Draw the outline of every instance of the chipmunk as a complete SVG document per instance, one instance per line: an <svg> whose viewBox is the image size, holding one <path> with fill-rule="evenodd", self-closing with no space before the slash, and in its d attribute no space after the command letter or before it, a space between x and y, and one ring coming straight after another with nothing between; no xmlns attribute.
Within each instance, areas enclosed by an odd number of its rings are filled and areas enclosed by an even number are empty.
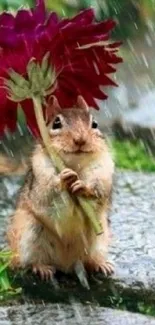
<svg viewBox="0 0 155 325"><path fill-rule="evenodd" d="M58 102L56 98L53 105L54 109L48 125L48 130L51 140L52 145L58 153L67 167L58 174L42 143L37 143L34 149L31 160L30 168L27 174L25 183L19 196L16 209L11 219L7 234L8 241L11 249L16 255L12 264L13 268L20 267L25 268L30 267L34 273L38 273L42 279L48 279L52 277L56 270L60 270L64 272L72 272L79 260L88 271L102 271L107 275L113 273L113 266L106 258L109 241L109 232L108 213L112 189L114 166L112 158L105 140L98 128L98 124L93 118L85 101L80 95L78 99L77 107L60 110ZM89 221L76 200L78 196L80 196L93 199L95 204L95 212L103 227L103 233L97 237ZM63 218L55 218L55 205L59 206L61 195L67 189L73 199L61 201L61 214L63 210Z"/></svg>

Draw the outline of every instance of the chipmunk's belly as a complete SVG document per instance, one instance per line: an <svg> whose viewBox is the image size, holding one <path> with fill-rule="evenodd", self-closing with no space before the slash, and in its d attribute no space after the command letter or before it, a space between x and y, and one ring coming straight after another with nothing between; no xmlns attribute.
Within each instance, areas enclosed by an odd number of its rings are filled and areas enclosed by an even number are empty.
<svg viewBox="0 0 155 325"><path fill-rule="evenodd" d="M89 252L94 242L96 236L95 235L86 216L81 209L81 208L74 203L74 204L67 209L64 206L63 213L60 219L55 220L54 225L55 234L56 234L54 243L54 252L53 261L57 268L67 272L71 270L75 266L76 262L80 260L84 260L85 257Z"/></svg>
<svg viewBox="0 0 155 325"><path fill-rule="evenodd" d="M54 241L53 243L54 255L52 250L50 256L51 254L52 262L57 268L64 271L68 271L74 267L76 262L80 260L84 260L85 256L91 248L94 242L96 237L90 225L90 222L87 217L83 212L83 211L76 201L74 201L67 196L65 191L62 195L55 199L55 202L52 202L49 219L51 217L52 231L55 235L53 239Z"/></svg>
<svg viewBox="0 0 155 325"><path fill-rule="evenodd" d="M95 237L94 233L92 233L91 229L80 229L79 227L79 233L78 231L78 227L77 230L63 235L61 239L55 242L54 249L54 251L53 262L57 269L67 272L73 271L77 262L86 260L87 254L88 256L90 252L92 247L95 242Z"/></svg>
<svg viewBox="0 0 155 325"><path fill-rule="evenodd" d="M61 208L61 210L59 210L59 218L55 218L54 221L54 227L57 234L59 238L63 237L68 238L71 236L75 235L73 234L78 234L78 235L82 233L86 230L88 222L86 215L84 215L84 214L80 207L78 206L74 203L73 203L68 206L67 205Z"/></svg>
<svg viewBox="0 0 155 325"><path fill-rule="evenodd" d="M62 235L73 233L75 230L79 232L81 230L85 227L86 219L86 217L83 212L81 208L76 201L73 200L66 191L62 191L61 194L53 196L49 207L47 207L46 211L48 212L46 213L47 217L58 234L59 237L64 236Z"/></svg>

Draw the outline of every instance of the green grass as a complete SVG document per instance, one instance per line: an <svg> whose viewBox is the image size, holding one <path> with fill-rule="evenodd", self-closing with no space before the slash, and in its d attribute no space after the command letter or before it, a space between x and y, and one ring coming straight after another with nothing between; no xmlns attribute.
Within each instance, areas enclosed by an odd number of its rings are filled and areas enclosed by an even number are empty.
<svg viewBox="0 0 155 325"><path fill-rule="evenodd" d="M134 170L135 171L139 171L154 172L155 170L155 157L148 153L143 142L139 140L131 141L126 140L122 141L120 141L115 139L113 140L112 141L112 148L114 156L115 163L117 168Z"/></svg>
<svg viewBox="0 0 155 325"><path fill-rule="evenodd" d="M13 288L12 285L11 281L8 274L8 269L12 260L13 256L12 252L11 251L7 251L1 250L0 253L0 301L6 300L17 295L21 294L22 290L21 288Z"/></svg>
<svg viewBox="0 0 155 325"><path fill-rule="evenodd" d="M155 317L155 307L154 302L147 303L143 301L139 301L129 298L126 297L124 300L124 298L120 296L120 297L113 295L114 296L109 296L108 298L110 301L110 303L106 305L106 307L112 308L120 310L127 311L134 313L137 313L149 316L151 316Z"/></svg>

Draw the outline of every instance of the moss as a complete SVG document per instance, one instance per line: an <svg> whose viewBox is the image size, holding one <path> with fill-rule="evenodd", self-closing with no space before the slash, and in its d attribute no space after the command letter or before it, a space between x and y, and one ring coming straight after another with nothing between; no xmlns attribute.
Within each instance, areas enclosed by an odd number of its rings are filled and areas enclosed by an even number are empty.
<svg viewBox="0 0 155 325"><path fill-rule="evenodd" d="M114 155L114 159L116 164L116 167L123 169L128 169L138 171L154 172L155 170L155 157L148 152L143 142L139 140L131 141L127 140L121 141L115 139L113 140L112 141L112 150Z"/></svg>

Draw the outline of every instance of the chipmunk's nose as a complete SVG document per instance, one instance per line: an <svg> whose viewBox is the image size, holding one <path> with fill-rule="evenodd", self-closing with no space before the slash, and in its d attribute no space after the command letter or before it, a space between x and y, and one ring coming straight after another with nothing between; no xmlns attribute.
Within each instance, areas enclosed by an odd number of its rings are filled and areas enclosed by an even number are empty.
<svg viewBox="0 0 155 325"><path fill-rule="evenodd" d="M76 145L80 147L84 145L85 145L86 141L85 137L81 136L76 136L78 137L74 137L73 140Z"/></svg>

